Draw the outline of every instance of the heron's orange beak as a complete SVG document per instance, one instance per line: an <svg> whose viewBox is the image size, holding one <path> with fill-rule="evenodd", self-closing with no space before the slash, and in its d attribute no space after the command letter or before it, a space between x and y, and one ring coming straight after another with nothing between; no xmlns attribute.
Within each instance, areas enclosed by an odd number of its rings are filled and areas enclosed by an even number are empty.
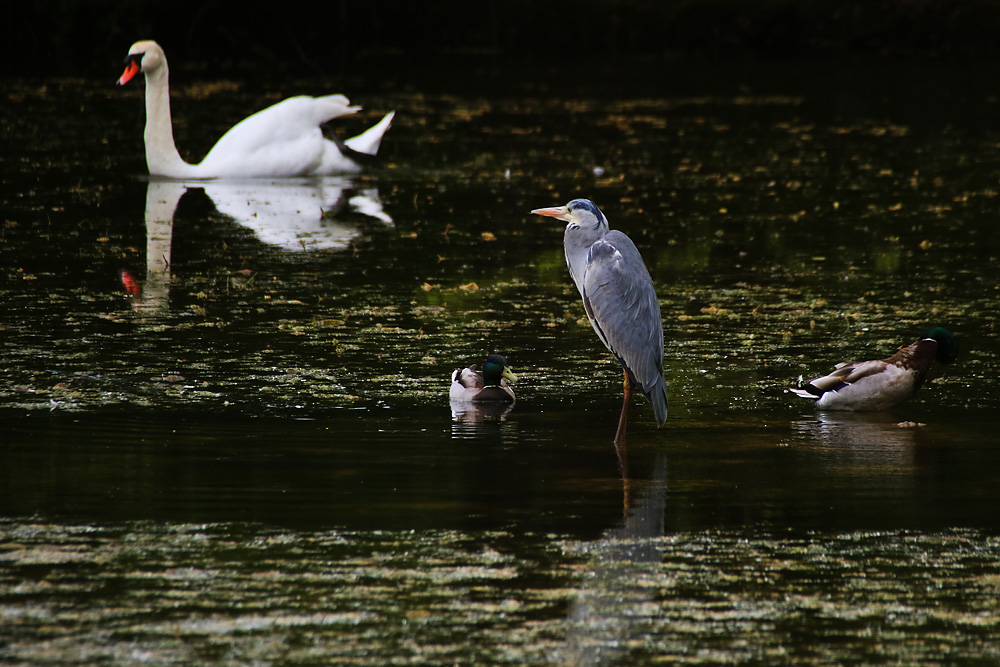
<svg viewBox="0 0 1000 667"><path fill-rule="evenodd" d="M124 85L134 77L140 70L138 59L133 59L130 57L127 61L125 70L117 82L117 85L121 86Z"/></svg>
<svg viewBox="0 0 1000 667"><path fill-rule="evenodd" d="M555 207L536 209L531 211L532 214L543 216L552 217L559 219L564 219L568 214L568 210L566 206L558 206L560 207Z"/></svg>

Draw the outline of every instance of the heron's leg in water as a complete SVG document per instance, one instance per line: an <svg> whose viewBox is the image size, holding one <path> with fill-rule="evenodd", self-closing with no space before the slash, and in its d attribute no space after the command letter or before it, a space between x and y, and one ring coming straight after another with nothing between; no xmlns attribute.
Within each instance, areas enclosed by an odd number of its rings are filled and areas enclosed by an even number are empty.
<svg viewBox="0 0 1000 667"><path fill-rule="evenodd" d="M623 371L624 376L623 387L623 403L619 422L615 438L615 444L624 447L626 443L626 436L628 412L632 397L632 385L627 371Z"/></svg>
<svg viewBox="0 0 1000 667"><path fill-rule="evenodd" d="M619 423L614 441L614 445L619 463L619 467L623 482L623 513L627 516L630 506L630 483L626 444L626 434L628 410L631 402L632 386L627 371L624 375L623 388L624 398Z"/></svg>

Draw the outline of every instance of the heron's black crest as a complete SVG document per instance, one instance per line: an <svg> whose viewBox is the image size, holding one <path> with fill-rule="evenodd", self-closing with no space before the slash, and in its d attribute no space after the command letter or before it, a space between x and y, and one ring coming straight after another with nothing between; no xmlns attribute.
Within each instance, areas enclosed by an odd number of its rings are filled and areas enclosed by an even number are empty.
<svg viewBox="0 0 1000 667"><path fill-rule="evenodd" d="M586 210L596 217L598 221L603 220L603 215L596 205L588 199L573 199L567 206L567 210L571 212L582 209Z"/></svg>

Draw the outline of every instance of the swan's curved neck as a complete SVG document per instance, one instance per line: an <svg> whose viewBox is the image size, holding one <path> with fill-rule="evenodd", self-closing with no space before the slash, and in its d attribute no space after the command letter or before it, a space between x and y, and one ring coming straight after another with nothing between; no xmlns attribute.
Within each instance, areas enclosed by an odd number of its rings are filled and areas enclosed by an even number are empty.
<svg viewBox="0 0 1000 667"><path fill-rule="evenodd" d="M187 163L180 157L174 141L169 96L168 69L165 62L161 66L145 74L146 90L145 94L146 112L146 124L144 138L147 164L150 174L179 178L196 176L194 166Z"/></svg>

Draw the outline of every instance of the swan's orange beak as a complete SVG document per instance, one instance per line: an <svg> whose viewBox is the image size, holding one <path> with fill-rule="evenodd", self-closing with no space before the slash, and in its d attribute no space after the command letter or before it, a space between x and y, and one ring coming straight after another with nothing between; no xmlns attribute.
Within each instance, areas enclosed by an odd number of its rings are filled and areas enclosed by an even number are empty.
<svg viewBox="0 0 1000 667"><path fill-rule="evenodd" d="M120 86L124 85L134 77L140 70L140 66L139 61L141 60L142 54L135 54L134 56L130 55L126 60L126 67L123 73L116 84Z"/></svg>

